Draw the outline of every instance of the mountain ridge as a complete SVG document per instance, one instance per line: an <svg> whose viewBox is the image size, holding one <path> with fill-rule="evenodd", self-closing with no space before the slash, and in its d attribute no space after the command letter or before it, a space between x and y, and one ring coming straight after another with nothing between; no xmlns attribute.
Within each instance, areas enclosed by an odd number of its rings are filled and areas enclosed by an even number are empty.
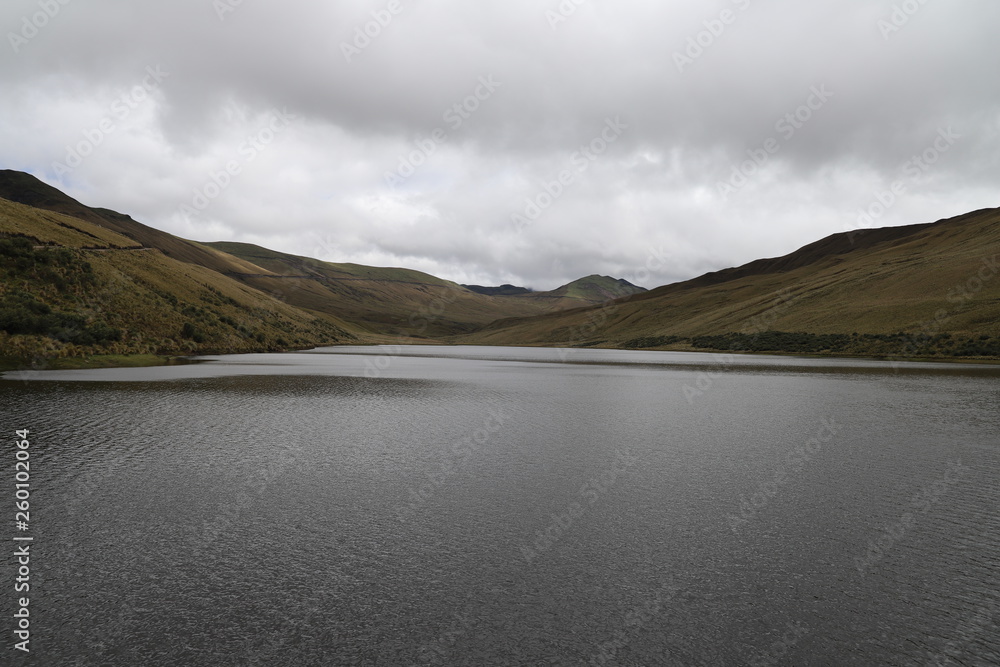
<svg viewBox="0 0 1000 667"><path fill-rule="evenodd" d="M983 209L936 222L833 234L780 257L761 259L648 290L621 279L593 274L543 293L507 285L496 288L462 285L411 269L328 262L237 242L196 242L156 230L114 210L88 207L27 173L0 170L0 251L9 261L0 281L0 356L77 356L99 352L180 354L288 349L338 343L368 344L393 341L441 343L808 352L891 355L906 342L909 356L1000 356L1000 280L995 280L1000 249L1000 209ZM114 282L129 288L108 291Z"/></svg>
<svg viewBox="0 0 1000 667"><path fill-rule="evenodd" d="M1000 356L1000 282L996 260L1000 257L1000 209L983 209L933 223L836 233L781 257L754 261L592 307L527 318L498 321L456 341L467 344L587 346L803 352L840 352L853 355L898 356L946 356L961 349L984 353L959 356Z"/></svg>

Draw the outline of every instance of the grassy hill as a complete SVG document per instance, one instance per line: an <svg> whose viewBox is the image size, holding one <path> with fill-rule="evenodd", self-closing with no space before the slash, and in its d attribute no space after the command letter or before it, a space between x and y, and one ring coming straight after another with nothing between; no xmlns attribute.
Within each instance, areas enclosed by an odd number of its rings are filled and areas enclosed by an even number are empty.
<svg viewBox="0 0 1000 667"><path fill-rule="evenodd" d="M196 243L153 228L133 220L130 216L106 209L88 207L53 187L46 184L29 174L10 170L0 170L0 198L39 209L67 215L119 234L129 239L129 244L157 249L168 257L184 262L195 264L223 273L236 270L252 270L240 262Z"/></svg>
<svg viewBox="0 0 1000 667"><path fill-rule="evenodd" d="M267 274L232 272L227 274L263 291L279 295L288 303L317 311L333 313L364 326L372 333L433 339L474 331L497 319L535 315L565 308L602 303L608 299L645 291L622 280L598 276L584 278L549 292L533 292L510 290L473 289L414 270L399 268L381 268L345 263L334 263L282 253L250 244L230 242L205 243L205 245L266 269Z"/></svg>
<svg viewBox="0 0 1000 667"><path fill-rule="evenodd" d="M645 288L635 286L623 279L616 279L608 276L590 275L548 292L533 293L529 295L520 295L519 298L549 300L550 307L554 310L601 304L610 300L647 292Z"/></svg>
<svg viewBox="0 0 1000 667"><path fill-rule="evenodd" d="M472 335L459 338L458 343L585 346L843 353L891 356L1000 356L1000 209L989 209L934 223L836 234L782 257L760 260L598 306L493 324Z"/></svg>
<svg viewBox="0 0 1000 667"><path fill-rule="evenodd" d="M414 270L325 262L240 243L200 243L175 237L110 210L88 207L25 173L0 170L0 358L37 361L97 354L151 355L278 350L338 343L373 343L399 340L497 345L541 345L780 352L954 358L1000 358L1000 209L989 209L934 223L835 234L782 257L760 260L649 291L607 276L589 276L545 293L513 288L470 288Z"/></svg>
<svg viewBox="0 0 1000 667"><path fill-rule="evenodd" d="M0 199L0 357L34 361L36 365L48 359L98 354L153 355L274 350L360 340L357 328L335 317L301 310L205 267L177 260L157 249L137 244L132 238L85 220Z"/></svg>
<svg viewBox="0 0 1000 667"><path fill-rule="evenodd" d="M96 354L171 354L275 350L345 342L432 341L476 330L497 319L546 313L568 305L588 304L638 289L614 279L591 277L548 293L486 295L419 271L325 262L240 243L198 243L157 230L115 211L87 206L28 174L3 169L0 173L0 250L9 265L0 275L0 357L47 359Z"/></svg>
<svg viewBox="0 0 1000 667"><path fill-rule="evenodd" d="M266 269L268 273L227 272L230 276L256 289L276 295L290 304L316 311L334 314L356 323L370 333L394 337L401 336L430 340L475 330L499 317L522 316L544 312L546 308L534 302L517 302L501 297L479 294L453 282L410 269L372 267L346 263L332 263L279 252L244 243L216 242L205 245Z"/></svg>

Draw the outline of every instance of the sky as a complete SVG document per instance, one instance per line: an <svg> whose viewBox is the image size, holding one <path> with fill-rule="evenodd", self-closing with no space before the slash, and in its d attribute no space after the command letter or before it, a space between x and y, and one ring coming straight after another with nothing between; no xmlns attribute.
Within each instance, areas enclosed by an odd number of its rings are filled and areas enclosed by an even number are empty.
<svg viewBox="0 0 1000 667"><path fill-rule="evenodd" d="M996 41L1000 4L992 0L829 1L743 0L649 2L637 0L508 0L500 2L378 0L349 2L237 0L6 0L0 7L0 167L27 171L89 205L116 209L150 225L196 241L242 241L330 261L413 268L465 284L513 284L548 290L588 274L612 275L650 288L764 257L776 257L831 234L854 229L928 222L1000 204L1000 49Z"/></svg>

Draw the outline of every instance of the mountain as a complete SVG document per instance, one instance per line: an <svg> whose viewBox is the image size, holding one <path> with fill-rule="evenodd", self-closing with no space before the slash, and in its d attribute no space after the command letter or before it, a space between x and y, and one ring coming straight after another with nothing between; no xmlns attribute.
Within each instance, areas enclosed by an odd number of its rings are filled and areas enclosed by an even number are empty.
<svg viewBox="0 0 1000 667"><path fill-rule="evenodd" d="M986 209L939 222L835 234L782 257L760 260L588 308L495 323L456 341L468 344L586 346L875 354L883 356L1000 356L1000 209Z"/></svg>
<svg viewBox="0 0 1000 667"><path fill-rule="evenodd" d="M414 270L398 268L377 268L354 264L333 263L279 252L244 243L215 242L204 245L268 270L266 274L231 272L227 274L257 289L278 295L290 304L340 316L364 326L373 333L437 339L473 331L500 318L523 317L563 309L597 304L615 298L645 291L623 280L597 276L583 278L548 292L536 292L514 287L473 289Z"/></svg>
<svg viewBox="0 0 1000 667"><path fill-rule="evenodd" d="M363 340L357 327L338 318L301 310L198 264L181 261L108 228L83 219L0 199L0 357L39 360L95 354L144 355L265 351Z"/></svg>
<svg viewBox="0 0 1000 667"><path fill-rule="evenodd" d="M597 304L610 300L642 293L648 291L644 288L636 286L623 279L617 279L607 276L591 275L572 282L548 293L549 298L573 299L579 301L574 305L578 306L585 302L589 302Z"/></svg>
<svg viewBox="0 0 1000 667"><path fill-rule="evenodd" d="M204 245L266 270L258 273L231 271L226 274L256 289L277 295L290 304L316 311L334 314L356 323L372 334L421 339L434 339L475 330L499 317L516 317L542 313L547 310L545 305L528 301L515 301L477 293L455 283L418 271L401 268L381 268L345 263L334 263L275 251L250 244L230 242L213 242Z"/></svg>
<svg viewBox="0 0 1000 667"><path fill-rule="evenodd" d="M988 209L937 222L832 235L780 258L763 259L648 291L620 279L591 275L544 293L506 285L498 288L463 286L416 270L327 262L233 242L201 243L176 237L111 210L88 207L30 175L0 170L0 357L39 360L96 354L161 355L277 350L339 343L424 342L505 345L546 345L872 355L903 357L1000 357L1000 209Z"/></svg>
<svg viewBox="0 0 1000 667"><path fill-rule="evenodd" d="M240 243L201 243L176 237L109 209L89 207L28 174L4 169L0 174L0 255L8 264L0 273L0 356L42 358L112 352L119 354L169 354L274 350L345 342L442 341L454 335L473 332L497 319L536 315L560 308L598 303L611 293L623 294L636 289L608 278L579 280L552 292L483 293L415 270L325 262Z"/></svg>
<svg viewBox="0 0 1000 667"><path fill-rule="evenodd" d="M494 296L507 296L529 294L533 292L530 288L518 287L508 284L504 284L498 287L487 287L475 285L461 285L469 290L480 294Z"/></svg>
<svg viewBox="0 0 1000 667"><path fill-rule="evenodd" d="M158 250L168 257L184 262L195 264L223 273L246 267L241 262L234 262L234 258L221 255L197 243L180 238L135 221L130 216L106 209L88 207L53 187L26 173L9 170L0 170L0 198L39 209L67 215L115 232L130 239L131 244Z"/></svg>
<svg viewBox="0 0 1000 667"><path fill-rule="evenodd" d="M588 303L599 304L608 300L645 292L646 288L636 286L623 279L616 279L606 276L592 275L577 280L547 292L536 292L530 289L506 284L499 287L486 287L471 285L462 285L467 289L482 294L497 296L509 296L524 297L537 300L544 299L562 299L561 307L579 307Z"/></svg>

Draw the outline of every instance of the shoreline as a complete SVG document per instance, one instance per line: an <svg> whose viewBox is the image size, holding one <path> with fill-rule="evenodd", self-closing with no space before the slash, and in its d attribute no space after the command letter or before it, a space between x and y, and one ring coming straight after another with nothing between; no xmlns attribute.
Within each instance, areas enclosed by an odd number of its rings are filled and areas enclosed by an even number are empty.
<svg viewBox="0 0 1000 667"><path fill-rule="evenodd" d="M13 357L0 357L0 373L31 370L83 370L149 367L194 364L202 362L195 357L247 353L243 352L214 352L188 355L122 354L96 354L77 357L59 357L40 360L32 360ZM640 349L624 347L602 346L569 347L568 349L597 349L642 352L675 352L723 355L728 354L750 356L779 356L812 359L858 359L887 362L1000 365L1000 357L951 357L935 356L891 357L872 355L833 353L802 353L783 351L744 351L661 347ZM345 343L266 352L260 354L278 354L298 352L326 347L358 347L358 345ZM506 348L513 347L529 347L555 349L563 349L567 346L549 345L483 345L482 347ZM431 344L450 347L459 345L438 341ZM378 342L367 346L378 347Z"/></svg>

